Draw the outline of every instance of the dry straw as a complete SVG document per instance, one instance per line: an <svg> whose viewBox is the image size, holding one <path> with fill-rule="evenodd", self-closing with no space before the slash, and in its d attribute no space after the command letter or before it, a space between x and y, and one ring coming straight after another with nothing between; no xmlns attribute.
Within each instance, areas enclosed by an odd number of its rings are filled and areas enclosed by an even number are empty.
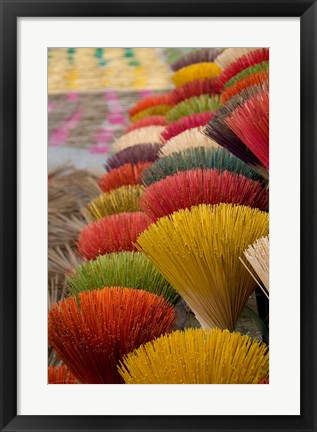
<svg viewBox="0 0 317 432"><path fill-rule="evenodd" d="M134 212L140 210L138 200L143 193L145 189L140 185L130 185L126 186L123 186L117 189L112 190L109 192L100 195L87 205L86 212L91 221L98 220L104 217L119 213Z"/></svg>
<svg viewBox="0 0 317 432"><path fill-rule="evenodd" d="M268 214L257 209L229 204L209 205L202 204L189 210L181 210L158 220L155 224L151 224L137 239L136 248L147 256L178 292L192 309L203 328L211 328L216 327L233 330L242 309L246 303L255 286L253 279L240 263L239 258L248 245L257 239L268 234Z"/></svg>
<svg viewBox="0 0 317 432"><path fill-rule="evenodd" d="M267 346L262 343L252 339L248 336L244 336L239 333L231 333L226 330L222 331L218 329L208 331L200 329L187 329L183 331L177 331L159 338L142 346L133 352L126 355L119 365L119 372L127 384L257 384L260 380L268 379L269 369L269 355Z"/></svg>
<svg viewBox="0 0 317 432"><path fill-rule="evenodd" d="M167 141L165 145L160 149L159 153L159 157L162 157L170 155L175 152L182 151L189 148L205 147L203 148L217 148L220 146L215 141L206 136L203 132L204 126L188 129Z"/></svg>

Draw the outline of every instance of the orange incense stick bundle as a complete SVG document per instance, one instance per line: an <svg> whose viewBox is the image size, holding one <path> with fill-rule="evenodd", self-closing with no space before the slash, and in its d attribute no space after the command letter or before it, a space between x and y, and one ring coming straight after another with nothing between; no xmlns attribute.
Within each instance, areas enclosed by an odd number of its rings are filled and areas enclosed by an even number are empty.
<svg viewBox="0 0 317 432"><path fill-rule="evenodd" d="M127 133L133 130L138 129L149 126L164 126L166 125L166 121L165 116L161 115L155 115L147 117L146 117L139 120L134 123L131 124L126 128L125 133Z"/></svg>
<svg viewBox="0 0 317 432"><path fill-rule="evenodd" d="M174 308L161 297L145 291L114 287L108 287L101 290L97 290L81 293L77 297L73 296L54 305L48 315L48 327L49 343L68 367L79 383L100 384L115 384L124 383L117 370L118 361L126 354L144 344L171 330L175 320Z"/></svg>
<svg viewBox="0 0 317 432"><path fill-rule="evenodd" d="M52 366L48 367L48 383L51 384L77 384L77 382L75 378L72 374L69 369L66 365L61 365L59 366Z"/></svg>
<svg viewBox="0 0 317 432"><path fill-rule="evenodd" d="M108 192L114 189L116 189L122 186L135 185L140 183L140 176L143 170L153 163L151 162L139 162L134 164L130 163L127 163L119 167L114 169L107 173L99 180L98 184L103 192Z"/></svg>

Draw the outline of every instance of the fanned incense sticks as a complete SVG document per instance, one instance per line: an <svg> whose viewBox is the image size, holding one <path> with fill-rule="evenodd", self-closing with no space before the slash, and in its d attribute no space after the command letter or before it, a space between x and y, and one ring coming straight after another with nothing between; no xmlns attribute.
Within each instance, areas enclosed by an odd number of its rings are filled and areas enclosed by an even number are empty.
<svg viewBox="0 0 317 432"><path fill-rule="evenodd" d="M164 126L149 126L143 128L134 130L128 133L123 135L118 139L115 142L113 146L113 151L117 152L126 148L131 147L138 144L157 143L162 143L161 137L161 133L165 130Z"/></svg>
<svg viewBox="0 0 317 432"><path fill-rule="evenodd" d="M258 181L261 178L259 174L242 161L226 150L222 148L204 147L192 147L179 152L175 152L165 157L160 158L152 165L143 171L142 176L142 180L145 185L148 186L160 180L177 173L177 172L200 168L203 169L210 169L227 170Z"/></svg>
<svg viewBox="0 0 317 432"><path fill-rule="evenodd" d="M268 91L262 91L260 94L255 96L244 102L244 104L237 108L224 120L226 123L233 131L247 146L256 156L259 159L266 169L269 169L269 96Z"/></svg>
<svg viewBox="0 0 317 432"><path fill-rule="evenodd" d="M140 233L146 229L151 222L147 215L141 212L136 212L132 213L123 213L110 216L91 223L84 227L80 232L78 240L76 244L80 255L87 259L87 260L94 259L98 256L113 252L126 251L131 251L135 250L135 246L133 244Z"/></svg>
<svg viewBox="0 0 317 432"><path fill-rule="evenodd" d="M171 64L171 67L174 72L185 67L193 64L213 62L218 55L222 52L222 48L202 48L197 50L190 52L184 55L175 62Z"/></svg>
<svg viewBox="0 0 317 432"><path fill-rule="evenodd" d="M178 70L172 75L172 79L176 87L182 86L190 81L206 79L207 78L216 78L221 72L221 68L216 64L212 62L204 62L200 63L197 63L186 66Z"/></svg>
<svg viewBox="0 0 317 432"><path fill-rule="evenodd" d="M269 297L269 236L263 237L257 240L244 251L244 255L246 259L255 272L256 276L254 276L252 271L246 265L243 260L241 260L255 280L267 297ZM259 282L259 278L260 280L262 283Z"/></svg>
<svg viewBox="0 0 317 432"><path fill-rule="evenodd" d="M130 125L126 127L125 133L131 132L133 130L149 126L164 126L166 125L166 121L165 116L161 115L155 115L147 117L146 117L135 122Z"/></svg>
<svg viewBox="0 0 317 432"><path fill-rule="evenodd" d="M102 191L105 193L123 186L131 185L135 185L140 183L140 176L143 170L153 162L139 162L134 164L130 163L126 163L118 168L116 168L105 174L103 176L98 182L98 184Z"/></svg>
<svg viewBox="0 0 317 432"><path fill-rule="evenodd" d="M171 214L177 210L184 209L203 204L233 203L266 210L268 206L268 191L260 182L252 180L240 175L226 171L196 169L177 173L151 185L145 191L139 201L140 208L154 221L164 216Z"/></svg>
<svg viewBox="0 0 317 432"><path fill-rule="evenodd" d="M204 130L203 133L207 135L211 139L215 141L241 159L250 165L262 175L268 178L267 173L264 167L257 157L256 157L246 145L230 128L226 123L226 119L235 109L244 104L245 101L256 95L261 94L263 87L262 86L253 86L247 88L237 95L231 98L217 113L211 120Z"/></svg>
<svg viewBox="0 0 317 432"><path fill-rule="evenodd" d="M168 113L171 108L171 105L165 104L166 105L162 105L154 106L139 112L132 116L131 119L132 122L137 122L148 117L157 116L164 116Z"/></svg>
<svg viewBox="0 0 317 432"><path fill-rule="evenodd" d="M175 313L173 307L162 298L150 293L140 290L113 287L78 294L78 298L73 296L55 305L49 314L48 325L49 342L66 365L79 383L100 384L114 384L123 382L117 370L117 365L122 356L143 344L171 330L175 320Z"/></svg>
<svg viewBox="0 0 317 432"><path fill-rule="evenodd" d="M269 61L269 49L265 48L261 48L250 52L237 59L226 68L222 72L217 78L219 85L223 87L229 80L245 69L256 64L261 63L265 61Z"/></svg>
<svg viewBox="0 0 317 432"><path fill-rule="evenodd" d="M123 165L127 163L152 162L156 160L158 156L157 155L159 150L163 144L158 143L156 144L141 144L132 146L122 150L114 154L109 158L105 164L105 168L108 172Z"/></svg>
<svg viewBox="0 0 317 432"><path fill-rule="evenodd" d="M126 186L123 186L117 189L112 190L109 192L100 195L87 205L86 212L90 220L97 220L110 215L122 213L133 212L140 210L140 208L138 204L138 200L143 193L144 189L141 185L130 185Z"/></svg>
<svg viewBox="0 0 317 432"><path fill-rule="evenodd" d="M172 108L167 114L167 121L170 122L179 120L180 118L188 116L195 113L210 112L217 110L220 106L220 100L218 95L203 95L199 96L192 97L181 102Z"/></svg>
<svg viewBox="0 0 317 432"><path fill-rule="evenodd" d="M249 296L254 289L254 282L252 278L240 263L239 258L247 246L258 238L268 234L268 214L257 209L229 204L209 205L202 204L189 210L181 210L158 220L155 224L151 224L138 238L136 245L138 250L146 255L179 293L192 309L203 328L219 327L234 330L237 319Z"/></svg>
<svg viewBox="0 0 317 432"><path fill-rule="evenodd" d="M252 51L256 50L256 48L227 48L222 51L215 59L215 63L219 65L222 69L226 68L237 59Z"/></svg>
<svg viewBox="0 0 317 432"><path fill-rule="evenodd" d="M267 61L251 66L243 70L236 75L227 82L224 87L225 90L232 86L243 79L260 72L268 72L269 70L269 63L270 62Z"/></svg>
<svg viewBox="0 0 317 432"><path fill-rule="evenodd" d="M187 329L183 331L176 331L168 335L164 335L157 339L142 346L136 350L124 356L123 360L119 364L119 372L127 384L257 384L260 380L268 379L269 369L269 356L268 347L264 344L239 333L230 333L226 330L222 331L218 329L208 331L200 329Z"/></svg>
<svg viewBox="0 0 317 432"><path fill-rule="evenodd" d="M73 272L67 277L67 285L71 293L76 295L80 292L93 290L111 286L118 286L137 289L141 289L162 296L167 300L174 304L180 297L167 281L147 258L138 252L120 252L99 256L94 260L86 262L75 268Z"/></svg>
<svg viewBox="0 0 317 432"><path fill-rule="evenodd" d="M221 93L219 87L215 78L210 79L198 80L189 82L180 87L176 88L170 92L169 97L170 105L176 105L181 102L189 98L206 94L208 95Z"/></svg>
<svg viewBox="0 0 317 432"><path fill-rule="evenodd" d="M204 128L203 127L199 127L186 130L183 132L172 138L163 146L159 152L159 157L167 156L175 152L181 151L187 148L200 147L211 147L218 148L219 146L217 142L207 137L203 132Z"/></svg>
<svg viewBox="0 0 317 432"><path fill-rule="evenodd" d="M67 366L63 365L59 365L61 366L49 366L48 369L48 384L77 384L77 382L75 378L71 373Z"/></svg>
<svg viewBox="0 0 317 432"><path fill-rule="evenodd" d="M179 119L168 124L164 130L161 135L164 141L167 141L172 138L178 135L188 129L195 128L201 126L205 126L213 117L214 113L210 112L203 112L201 113L196 113Z"/></svg>
<svg viewBox="0 0 317 432"><path fill-rule="evenodd" d="M237 94L244 90L245 88L264 83L268 86L268 82L269 76L268 72L262 71L263 72L256 73L248 76L238 81L234 84L226 89L221 95L221 102L224 104L230 99Z"/></svg>
<svg viewBox="0 0 317 432"><path fill-rule="evenodd" d="M139 101L132 107L129 110L130 117L131 117L140 112L153 107L163 105L168 105L169 103L168 94L164 94L166 95L157 95L151 96L144 98Z"/></svg>

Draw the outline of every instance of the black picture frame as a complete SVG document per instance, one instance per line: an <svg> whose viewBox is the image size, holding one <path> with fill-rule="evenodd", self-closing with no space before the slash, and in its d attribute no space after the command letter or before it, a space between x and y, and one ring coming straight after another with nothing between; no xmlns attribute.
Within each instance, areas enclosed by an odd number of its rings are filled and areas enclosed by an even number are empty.
<svg viewBox="0 0 317 432"><path fill-rule="evenodd" d="M316 285L316 226L316 159L317 155L316 138L317 113L316 106L317 57L316 53L317 41L317 5L315 1L297 0L260 0L256 1L224 0L211 0L125 1L115 0L55 2L51 0L33 1L0 0L1 12L1 61L0 110L1 118L0 131L1 135L0 156L0 207L1 211L0 228L1 340L0 431L180 431L184 430L205 431L316 431L317 406L316 359L317 346L316 329L317 302ZM301 331L301 414L292 416L93 416L17 416L17 199L17 17L59 17L94 17L98 16L129 17L183 16L188 17L206 16L221 17L300 17L301 75L301 183L300 187L301 199L301 287ZM281 175L286 182L290 173L281 166Z"/></svg>

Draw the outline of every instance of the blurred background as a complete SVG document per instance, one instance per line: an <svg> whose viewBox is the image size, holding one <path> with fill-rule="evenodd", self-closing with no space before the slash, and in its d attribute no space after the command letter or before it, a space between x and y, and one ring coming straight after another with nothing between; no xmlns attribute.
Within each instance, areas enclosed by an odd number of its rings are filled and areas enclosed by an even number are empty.
<svg viewBox="0 0 317 432"><path fill-rule="evenodd" d="M163 92L172 88L170 64L186 53L198 48L50 48L48 52L48 165L49 171L67 162L78 169L87 169L97 174L104 173L103 164L111 150L114 138L121 136L128 122L127 110L143 97Z"/></svg>

